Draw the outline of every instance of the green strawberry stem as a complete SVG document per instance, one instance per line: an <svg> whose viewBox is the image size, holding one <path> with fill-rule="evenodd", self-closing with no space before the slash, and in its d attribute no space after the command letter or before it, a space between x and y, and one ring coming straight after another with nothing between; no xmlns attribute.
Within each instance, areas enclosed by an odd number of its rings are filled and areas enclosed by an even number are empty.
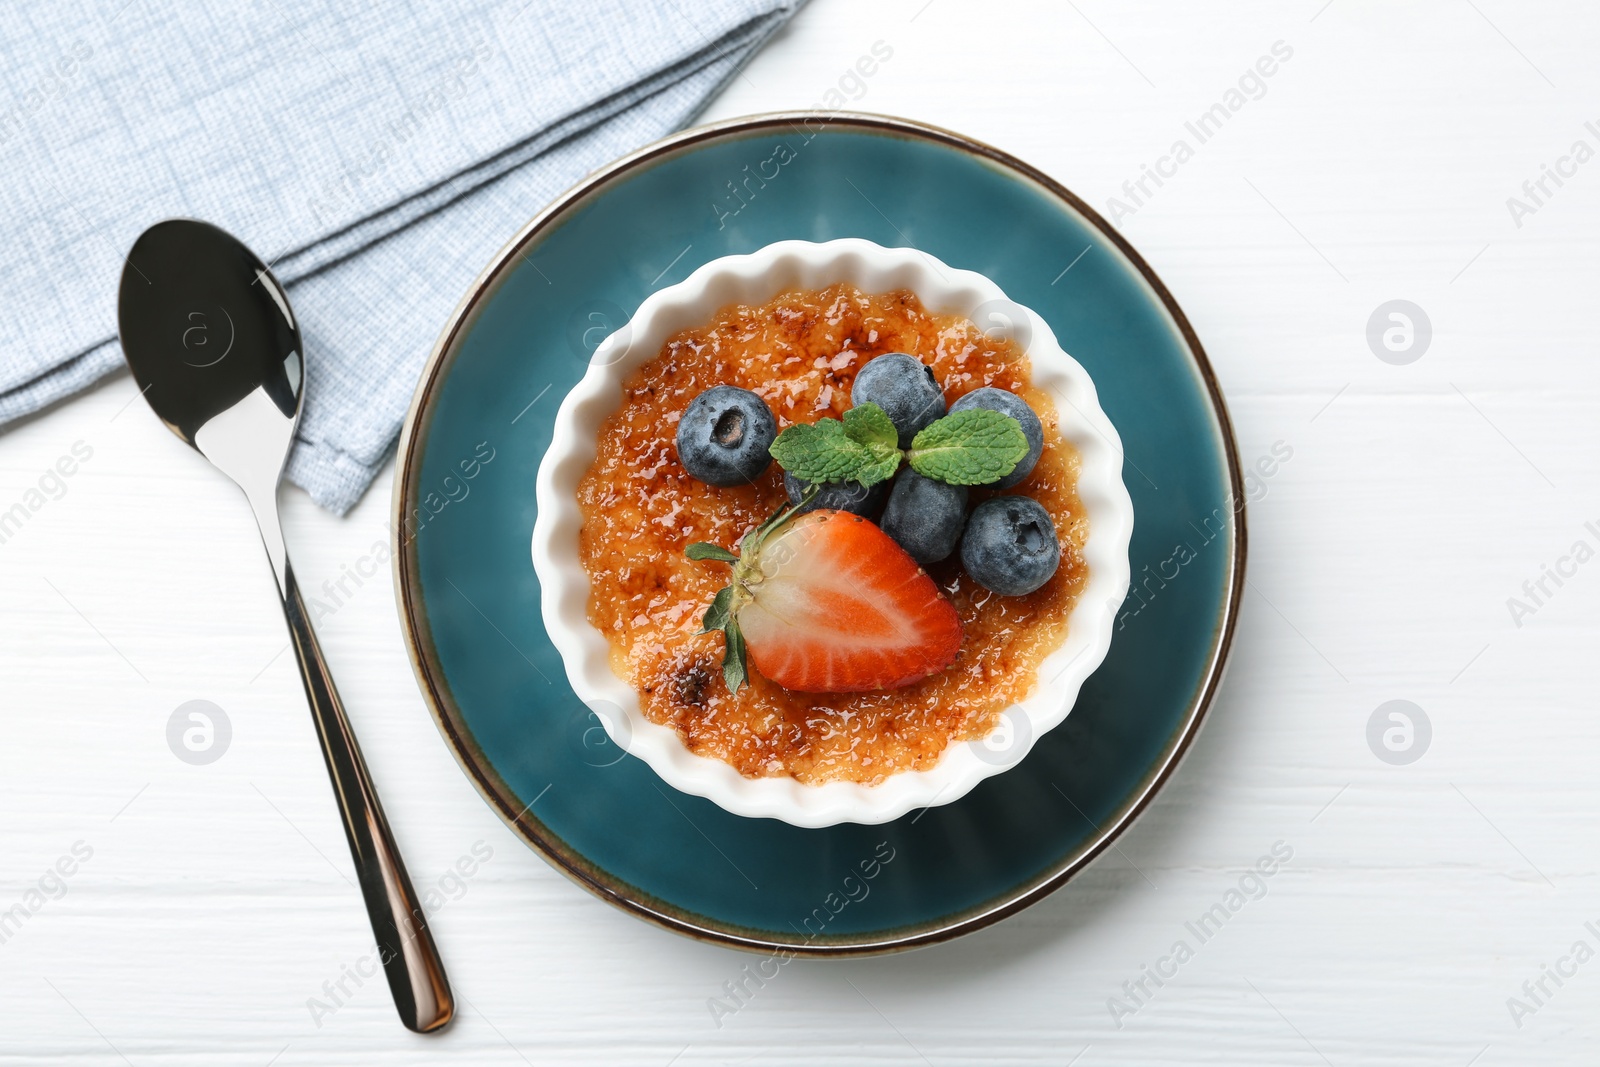
<svg viewBox="0 0 1600 1067"><path fill-rule="evenodd" d="M685 555L691 560L697 561L709 559L725 562L737 562L739 557L734 553L715 544L704 542L697 542L686 546Z"/></svg>
<svg viewBox="0 0 1600 1067"><path fill-rule="evenodd" d="M742 538L736 552L708 542L696 542L686 546L685 555L695 561L710 560L733 564L731 583L718 591L704 614L699 634L722 631L725 639L723 676L730 693L735 693L748 682L747 651L737 619L737 611L753 597L752 588L762 580L758 565L760 545L769 536L781 528L820 491L821 483L814 483L805 489L799 501L780 510Z"/></svg>

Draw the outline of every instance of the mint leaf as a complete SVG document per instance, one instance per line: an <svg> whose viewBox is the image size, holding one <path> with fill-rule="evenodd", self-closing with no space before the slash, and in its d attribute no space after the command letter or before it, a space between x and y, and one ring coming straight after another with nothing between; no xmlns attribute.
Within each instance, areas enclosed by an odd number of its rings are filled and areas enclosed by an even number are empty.
<svg viewBox="0 0 1600 1067"><path fill-rule="evenodd" d="M881 455L898 451L898 433L889 417L878 405L870 402L849 409L844 414L842 424L847 436L876 454Z"/></svg>
<svg viewBox="0 0 1600 1067"><path fill-rule="evenodd" d="M813 424L796 424L780 433L768 451L788 473L811 483L854 481L869 487L892 476L898 468L902 455L897 446L898 435L890 419L877 405L869 403L849 409L841 420L825 418Z"/></svg>
<svg viewBox="0 0 1600 1067"><path fill-rule="evenodd" d="M731 563L736 563L739 558L736 554L720 546L704 542L697 542L686 546L685 554L689 560L698 561L708 559Z"/></svg>
<svg viewBox="0 0 1600 1067"><path fill-rule="evenodd" d="M865 465L850 480L855 481L864 487L871 487L893 476L900 466L901 454L897 448L892 455Z"/></svg>
<svg viewBox="0 0 1600 1067"><path fill-rule="evenodd" d="M797 424L782 431L768 451L785 470L796 477L812 482L830 482L850 480L857 477L857 473L873 465L874 457L867 447L848 436L840 420L825 418L814 424Z"/></svg>
<svg viewBox="0 0 1600 1067"><path fill-rule="evenodd" d="M846 436L866 450L872 459L852 477L863 486L869 487L893 476L899 466L902 455L898 446L898 433L889 417L878 405L869 402L849 409L843 414L843 426Z"/></svg>
<svg viewBox="0 0 1600 1067"><path fill-rule="evenodd" d="M1028 443L1019 423L1011 416L987 409L971 408L942 417L917 434L908 455L911 467L926 477L954 485L984 485L1005 477L1028 452Z"/></svg>

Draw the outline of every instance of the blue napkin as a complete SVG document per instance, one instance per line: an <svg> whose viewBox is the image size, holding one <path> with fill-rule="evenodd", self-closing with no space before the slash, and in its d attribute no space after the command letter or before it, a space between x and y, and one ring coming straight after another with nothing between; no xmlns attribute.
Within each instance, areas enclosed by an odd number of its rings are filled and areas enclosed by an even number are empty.
<svg viewBox="0 0 1600 1067"><path fill-rule="evenodd" d="M291 293L308 352L308 397L287 474L325 508L342 514L360 498L393 446L422 364L452 308L496 251L547 202L593 168L686 124L748 57L805 0L457 0L411 5L325 5L279 0L200 6L141 0L13 0L0 41L0 424L21 417L86 387L124 364L116 338L116 291L126 252L143 228L167 216L199 217L230 230L269 262Z"/></svg>

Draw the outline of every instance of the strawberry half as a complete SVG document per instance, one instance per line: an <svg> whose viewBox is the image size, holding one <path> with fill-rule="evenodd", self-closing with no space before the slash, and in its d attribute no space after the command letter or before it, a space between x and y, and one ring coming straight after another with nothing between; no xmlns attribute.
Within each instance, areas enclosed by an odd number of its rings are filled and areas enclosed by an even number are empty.
<svg viewBox="0 0 1600 1067"><path fill-rule="evenodd" d="M722 628L728 642L723 672L731 690L743 682L745 653L762 675L785 688L808 692L852 692L894 688L914 683L947 667L959 653L962 635L958 613L911 556L872 522L847 512L820 509L792 519L782 516L746 537L739 557L713 546L691 546L690 556L735 562L733 583L719 594L706 615L703 632Z"/></svg>

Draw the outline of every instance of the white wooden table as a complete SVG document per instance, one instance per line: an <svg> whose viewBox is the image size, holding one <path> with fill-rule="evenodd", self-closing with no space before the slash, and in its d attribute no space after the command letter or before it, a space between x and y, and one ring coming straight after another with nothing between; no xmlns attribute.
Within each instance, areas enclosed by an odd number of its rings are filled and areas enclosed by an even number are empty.
<svg viewBox="0 0 1600 1067"><path fill-rule="evenodd" d="M1105 0L814 0L715 104L708 118L834 102L926 120L978 136L1045 168L1100 208L1121 197L1120 225L1184 304L1220 373L1247 462L1289 450L1251 506L1250 584L1229 678L1191 757L1119 848L1035 909L959 942L895 958L797 963L719 1027L706 1006L747 958L664 933L585 895L515 840L461 775L425 711L403 651L387 568L352 592L319 629L418 886L445 899L433 920L462 1008L449 1033L424 1039L401 1030L381 980L350 981L331 1014L307 1006L370 952L370 935L251 517L240 494L150 418L125 375L0 437L0 511L24 497L63 456L80 455L44 505L0 546L0 652L7 736L0 748L0 913L19 903L31 914L0 929L0 1064L711 1063L1402 1064L1592 1063L1600 983L1600 784L1596 607L1600 605L1600 361L1593 313L1600 272L1600 161L1567 159L1576 140L1600 151L1600 19L1591 5L1498 0L1110 3ZM387 478L343 521L286 491L288 535L306 587L336 579L386 537ZM199 698L226 710L233 739L217 762L191 767L168 750L166 724L178 705ZM1408 765L1381 761L1367 742L1369 717L1389 700L1413 701L1432 724L1427 751ZM1414 302L1432 323L1427 351L1405 365L1380 360L1366 338L1369 316L1395 298ZM1293 857L1204 944L1187 929L1277 843ZM850 73L879 40L894 52L869 79ZM1184 125L1233 100L1203 143ZM1279 41L1272 75L1228 96ZM447 873L474 850L490 857L459 882ZM1193 958L1162 962L1185 939Z"/></svg>

